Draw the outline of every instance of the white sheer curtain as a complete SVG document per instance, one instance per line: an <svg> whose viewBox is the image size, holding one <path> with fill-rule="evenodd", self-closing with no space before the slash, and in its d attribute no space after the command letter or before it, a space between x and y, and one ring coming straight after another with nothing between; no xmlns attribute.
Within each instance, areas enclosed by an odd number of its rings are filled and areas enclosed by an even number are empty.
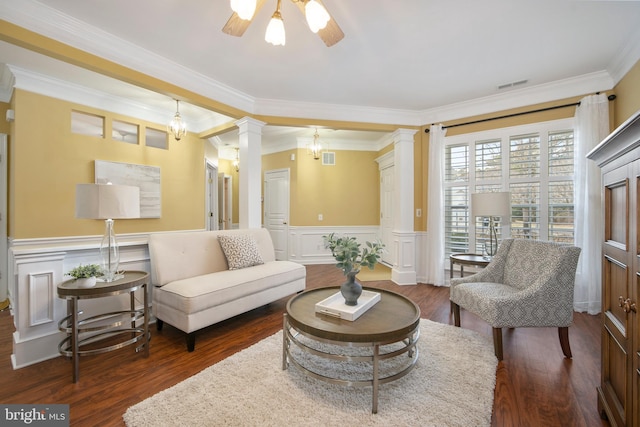
<svg viewBox="0 0 640 427"><path fill-rule="evenodd" d="M608 102L606 94L588 96L582 99L576 110L575 117L574 143L576 152L574 173L575 177L575 244L582 249L576 276L574 299L574 310L591 314L598 314L601 310L601 246L604 234L604 225L602 212L601 181L601 171L593 161L586 159L586 155L601 141L609 134L609 121Z"/></svg>
<svg viewBox="0 0 640 427"><path fill-rule="evenodd" d="M445 286L444 261L444 199L443 192L444 170L444 138L447 131L439 124L430 126L429 159L429 173L427 197L428 207L426 261L426 282L438 286Z"/></svg>

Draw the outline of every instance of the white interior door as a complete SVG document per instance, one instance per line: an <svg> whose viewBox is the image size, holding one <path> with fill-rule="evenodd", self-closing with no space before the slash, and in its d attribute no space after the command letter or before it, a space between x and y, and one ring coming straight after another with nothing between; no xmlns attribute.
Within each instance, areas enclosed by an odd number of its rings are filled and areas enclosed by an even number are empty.
<svg viewBox="0 0 640 427"><path fill-rule="evenodd" d="M212 163L206 162L206 210L205 214L206 218L206 224L207 230L218 230L218 182L217 169Z"/></svg>
<svg viewBox="0 0 640 427"><path fill-rule="evenodd" d="M289 191L290 185L290 173L289 169L279 169L265 172L264 179L264 222L265 226L269 231L273 240L276 258L278 260L288 260L289 209L290 195Z"/></svg>
<svg viewBox="0 0 640 427"><path fill-rule="evenodd" d="M394 213L393 204L394 174L394 165L380 170L380 219L381 239L385 246L385 250L382 256L382 261L390 265L395 265L395 257L393 249L393 217Z"/></svg>
<svg viewBox="0 0 640 427"><path fill-rule="evenodd" d="M219 207L218 211L219 219L218 218L219 229L224 230L232 229L232 177L221 173L218 176L218 201L219 199L218 207Z"/></svg>

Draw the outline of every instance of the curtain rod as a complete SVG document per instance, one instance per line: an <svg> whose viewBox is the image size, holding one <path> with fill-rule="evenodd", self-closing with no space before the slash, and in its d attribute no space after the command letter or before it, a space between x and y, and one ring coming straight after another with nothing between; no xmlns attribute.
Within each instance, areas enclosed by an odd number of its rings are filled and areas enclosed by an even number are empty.
<svg viewBox="0 0 640 427"><path fill-rule="evenodd" d="M490 121L514 117L524 115L548 111L557 109L570 107L575 106L579 106L580 102L573 103L549 107L528 111L516 113L500 116L482 119L461 123L445 126L443 126L443 129L451 128L461 126L480 123ZM610 94L607 99L610 101L616 100L616 94ZM424 133L429 133L431 129L426 128Z"/></svg>

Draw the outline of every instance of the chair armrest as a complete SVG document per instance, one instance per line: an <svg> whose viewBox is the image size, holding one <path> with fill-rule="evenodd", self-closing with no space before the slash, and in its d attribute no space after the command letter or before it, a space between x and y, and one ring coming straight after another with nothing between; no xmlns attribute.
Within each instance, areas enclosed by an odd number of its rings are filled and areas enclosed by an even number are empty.
<svg viewBox="0 0 640 427"><path fill-rule="evenodd" d="M501 283L503 282L504 272L504 268L512 239L509 239L502 242L496 254L485 268L477 273L466 277L451 279L450 282L451 287L464 283L482 282Z"/></svg>

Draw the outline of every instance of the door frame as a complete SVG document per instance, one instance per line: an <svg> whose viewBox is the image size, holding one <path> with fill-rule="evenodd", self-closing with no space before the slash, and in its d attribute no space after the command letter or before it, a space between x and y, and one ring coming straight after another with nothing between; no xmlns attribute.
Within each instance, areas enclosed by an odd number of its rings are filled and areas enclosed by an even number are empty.
<svg viewBox="0 0 640 427"><path fill-rule="evenodd" d="M205 163L205 226L206 230L218 230L218 219L219 215L218 200L218 169L216 165L207 159Z"/></svg>
<svg viewBox="0 0 640 427"><path fill-rule="evenodd" d="M8 175L7 174L8 170L7 166L8 162L7 154L8 138L6 134L0 134L0 309L5 310L9 305L8 274L8 245L7 214Z"/></svg>

